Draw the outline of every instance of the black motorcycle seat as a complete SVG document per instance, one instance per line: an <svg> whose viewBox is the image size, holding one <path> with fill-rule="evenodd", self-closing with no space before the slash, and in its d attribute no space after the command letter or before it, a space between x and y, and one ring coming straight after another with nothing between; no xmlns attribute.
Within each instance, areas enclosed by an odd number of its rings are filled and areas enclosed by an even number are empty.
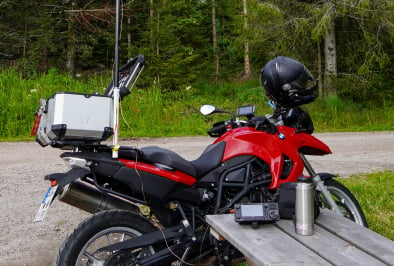
<svg viewBox="0 0 394 266"><path fill-rule="evenodd" d="M196 176L196 172L192 164L188 161L173 151L155 146L147 146L149 147L144 147L140 149L144 160L157 165L158 167L163 166L170 169L179 170L189 175L194 177Z"/></svg>
<svg viewBox="0 0 394 266"><path fill-rule="evenodd" d="M157 165L158 167L163 166L167 169L172 169L181 171L189 175L198 179L202 177L206 173L210 170L218 166L221 162L225 146L225 142L220 142L220 143L209 145L205 150L200 156L199 158L193 161L189 161L185 159L173 151L155 146L150 146L139 149L143 156L143 159Z"/></svg>
<svg viewBox="0 0 394 266"><path fill-rule="evenodd" d="M138 149L134 147L124 146L120 146L118 152L119 158L133 160L140 160L138 159L142 157L141 153Z"/></svg>

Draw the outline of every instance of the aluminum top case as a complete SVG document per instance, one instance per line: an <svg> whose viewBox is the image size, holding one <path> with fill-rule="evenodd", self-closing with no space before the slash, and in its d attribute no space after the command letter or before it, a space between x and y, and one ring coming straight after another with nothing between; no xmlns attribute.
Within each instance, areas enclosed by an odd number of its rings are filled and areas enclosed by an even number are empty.
<svg viewBox="0 0 394 266"><path fill-rule="evenodd" d="M50 144L54 146L81 145L89 144L90 145L98 144L102 141L108 139L113 133L113 98L108 96L76 93L59 92L54 94L46 101L41 101L41 117L36 139L42 146L46 146Z"/></svg>

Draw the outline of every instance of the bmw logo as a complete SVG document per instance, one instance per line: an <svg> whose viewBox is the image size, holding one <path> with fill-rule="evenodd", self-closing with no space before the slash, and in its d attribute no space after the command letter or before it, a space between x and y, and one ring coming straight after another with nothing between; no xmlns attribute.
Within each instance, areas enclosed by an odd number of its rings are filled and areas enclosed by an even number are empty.
<svg viewBox="0 0 394 266"><path fill-rule="evenodd" d="M279 139L284 140L286 138L284 134L282 133L278 133L278 135Z"/></svg>

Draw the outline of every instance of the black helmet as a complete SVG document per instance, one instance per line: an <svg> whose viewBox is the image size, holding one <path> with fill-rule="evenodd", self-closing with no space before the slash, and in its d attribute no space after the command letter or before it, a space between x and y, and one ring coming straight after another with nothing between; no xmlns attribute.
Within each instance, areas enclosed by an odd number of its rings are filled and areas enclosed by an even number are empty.
<svg viewBox="0 0 394 266"><path fill-rule="evenodd" d="M265 89L266 95L273 100L279 105L286 107L293 107L312 102L316 99L317 95L316 91L317 83L308 69L301 63L293 59L283 56L278 56L266 64L261 71L260 80L262 85Z"/></svg>

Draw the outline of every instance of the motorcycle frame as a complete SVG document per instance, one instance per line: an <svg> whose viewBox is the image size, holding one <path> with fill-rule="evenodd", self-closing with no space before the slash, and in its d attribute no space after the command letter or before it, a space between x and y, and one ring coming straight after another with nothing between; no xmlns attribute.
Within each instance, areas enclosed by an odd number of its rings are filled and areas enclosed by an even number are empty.
<svg viewBox="0 0 394 266"><path fill-rule="evenodd" d="M219 214L227 212L229 208L230 208L243 197L247 194L251 192L252 189L258 187L270 184L272 180L270 172L264 175L263 180L255 182L256 183L251 183L252 179L251 170L251 164L257 160L256 156L252 158L240 164L234 166L227 169L220 175L218 184L217 185L217 191L216 202L214 212L214 214ZM228 173L246 167L246 176L243 182L239 183L231 182L227 182L226 179ZM243 188L237 195L235 195L229 203L222 207L220 207L225 188Z"/></svg>

